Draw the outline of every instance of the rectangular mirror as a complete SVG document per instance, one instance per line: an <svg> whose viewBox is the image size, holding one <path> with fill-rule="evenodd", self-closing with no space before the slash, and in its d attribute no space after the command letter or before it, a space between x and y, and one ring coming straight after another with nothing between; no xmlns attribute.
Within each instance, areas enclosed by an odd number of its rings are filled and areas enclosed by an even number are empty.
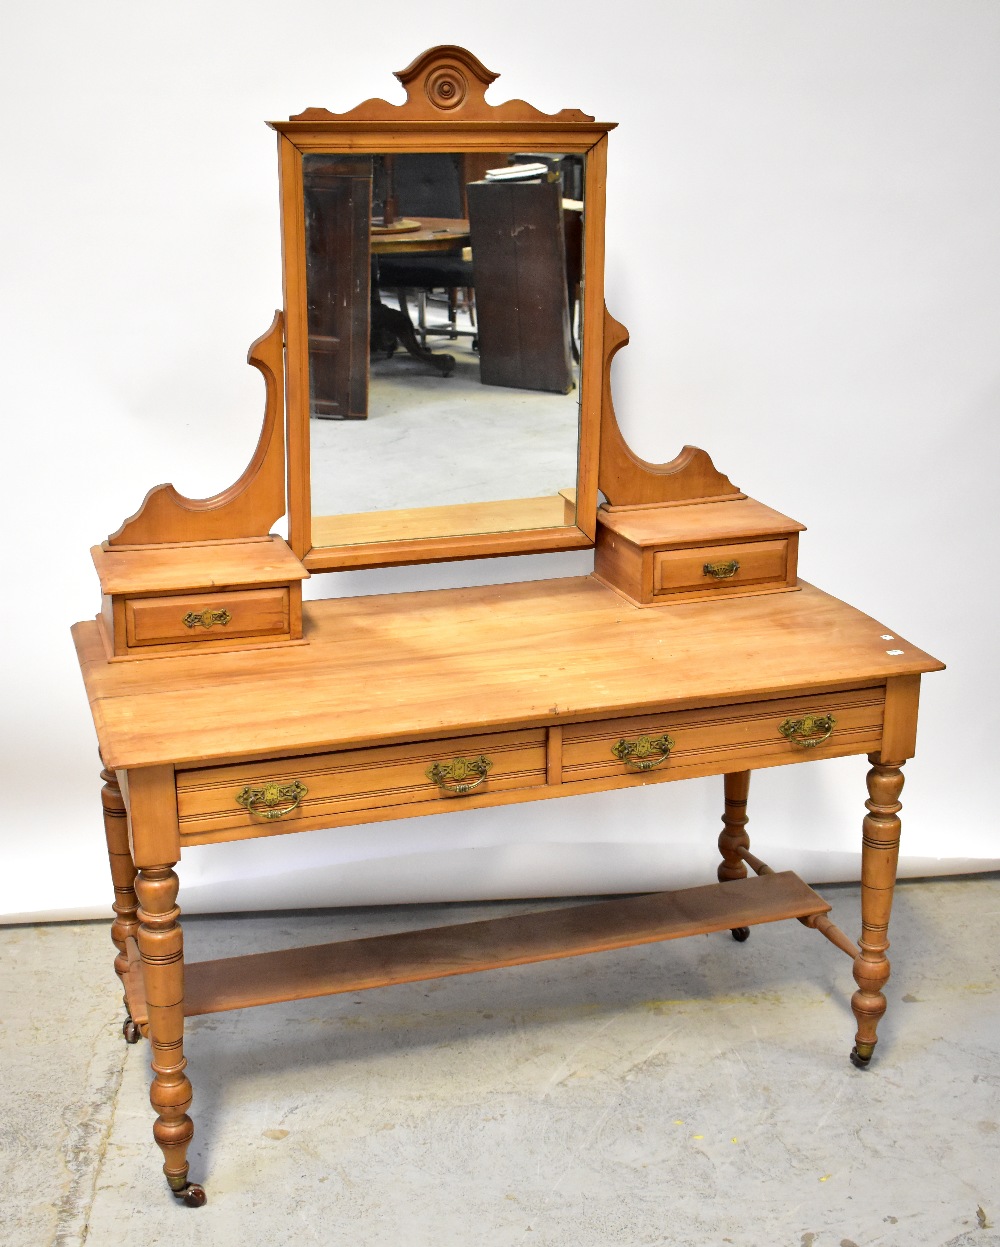
<svg viewBox="0 0 1000 1247"><path fill-rule="evenodd" d="M516 125L443 115L427 124L393 127L356 117L372 106L404 113L413 103L397 107L373 100L338 119L319 109L274 126L280 130L287 337L291 542L312 570L585 546L593 543L601 368L604 154L607 129L576 113Z"/></svg>
<svg viewBox="0 0 1000 1247"><path fill-rule="evenodd" d="M574 525L578 465L581 320L578 295L583 275L583 158L559 154L431 153L306 155L303 160L309 348L310 472L313 542L322 547Z"/></svg>

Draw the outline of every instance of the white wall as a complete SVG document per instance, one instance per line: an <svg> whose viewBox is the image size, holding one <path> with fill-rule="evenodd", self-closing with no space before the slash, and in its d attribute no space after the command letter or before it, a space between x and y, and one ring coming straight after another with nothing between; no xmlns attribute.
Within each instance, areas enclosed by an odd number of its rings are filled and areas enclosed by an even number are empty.
<svg viewBox="0 0 1000 1247"><path fill-rule="evenodd" d="M488 0L448 11L397 0L350 6L317 0L69 4L16 6L4 19L3 237L6 545L0 915L106 914L110 896L97 791L96 745L68 628L96 611L98 587L86 550L135 509L147 487L166 479L196 497L230 484L251 454L261 414L262 384L241 360L281 300L275 138L261 123L317 103L340 111L371 95L403 98L390 74L434 42L464 43L501 75L492 98L524 97L548 112L570 105L622 123L610 140L607 303L633 334L615 367L616 408L637 452L663 461L690 440L749 493L807 523L800 571L950 663L949 672L926 679L920 745L904 794L904 870L916 874L1000 863L991 785L1000 700L995 652L996 470L1000 389L1000 7L990 0L731 0L562 5ZM611 890L712 878L722 790L717 780L194 850L182 865L187 910ZM866 762L854 759L758 774L750 807L756 848L816 880L855 876ZM588 557L548 557L313 579L316 595L577 573Z"/></svg>

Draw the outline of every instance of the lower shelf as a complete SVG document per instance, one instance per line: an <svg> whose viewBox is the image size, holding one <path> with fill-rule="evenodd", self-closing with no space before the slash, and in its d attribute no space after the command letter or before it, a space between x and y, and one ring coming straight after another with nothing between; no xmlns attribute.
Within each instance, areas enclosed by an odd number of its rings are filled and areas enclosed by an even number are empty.
<svg viewBox="0 0 1000 1247"><path fill-rule="evenodd" d="M190 964L185 967L185 1016L190 1016L436 978L567 957L776 921L828 913L831 906L791 871L689 889L636 896L523 915ZM146 1021L133 1010L135 1021Z"/></svg>

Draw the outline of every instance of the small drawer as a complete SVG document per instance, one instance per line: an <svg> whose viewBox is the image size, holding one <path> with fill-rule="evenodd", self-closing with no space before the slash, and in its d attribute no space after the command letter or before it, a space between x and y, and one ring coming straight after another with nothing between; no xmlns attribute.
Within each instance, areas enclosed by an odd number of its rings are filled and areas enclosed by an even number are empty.
<svg viewBox="0 0 1000 1247"><path fill-rule="evenodd" d="M126 642L130 646L178 644L240 638L288 635L289 629L289 591L287 587L159 597L125 599Z"/></svg>
<svg viewBox="0 0 1000 1247"><path fill-rule="evenodd" d="M670 712L564 726L562 776L564 782L630 776L667 777L671 772L683 774L687 769L708 773L722 769L742 770L799 757L804 759L872 751L880 746L884 710L883 686L692 710Z"/></svg>
<svg viewBox="0 0 1000 1247"><path fill-rule="evenodd" d="M788 539L782 539L680 549L657 552L654 557L653 596L660 597L674 593L701 590L737 590L751 584L759 585L766 582L784 583L787 574L788 556Z"/></svg>
<svg viewBox="0 0 1000 1247"><path fill-rule="evenodd" d="M178 810L181 834L203 836L235 829L253 833L253 828L291 830L299 823L321 826L325 818L348 824L352 813L414 805L426 806L419 813L431 812L433 807L453 809L461 806L463 799L519 788L540 786L546 783L546 730L531 730L327 753L253 764L194 769L177 772Z"/></svg>

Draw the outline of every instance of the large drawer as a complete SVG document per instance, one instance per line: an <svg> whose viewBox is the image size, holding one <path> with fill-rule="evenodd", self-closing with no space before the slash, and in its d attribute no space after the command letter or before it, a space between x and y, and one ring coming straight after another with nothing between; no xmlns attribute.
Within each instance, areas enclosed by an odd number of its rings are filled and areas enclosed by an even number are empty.
<svg viewBox="0 0 1000 1247"><path fill-rule="evenodd" d="M879 746L884 712L883 686L815 694L728 706L613 719L564 726L563 735L562 782L651 774L667 776L670 772L724 766L736 770L785 761L872 751Z"/></svg>
<svg viewBox="0 0 1000 1247"><path fill-rule="evenodd" d="M427 742L333 752L265 762L177 771L178 818L182 835L268 826L275 831L302 821L316 827L324 818L351 812L415 805L453 807L466 797L542 785L546 782L546 732L542 729L486 734Z"/></svg>

